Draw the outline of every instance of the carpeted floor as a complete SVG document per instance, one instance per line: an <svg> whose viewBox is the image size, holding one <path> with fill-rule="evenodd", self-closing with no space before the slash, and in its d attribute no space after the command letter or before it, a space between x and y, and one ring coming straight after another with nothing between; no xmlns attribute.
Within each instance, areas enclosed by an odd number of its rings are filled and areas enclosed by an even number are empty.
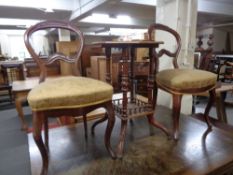
<svg viewBox="0 0 233 175"><path fill-rule="evenodd" d="M143 139L139 139L133 143L131 143L125 154L123 159L113 160L108 157L100 158L94 161L90 161L84 162L80 167L80 165L64 173L59 173L59 175L98 175L96 174L103 175L122 175L126 174L131 175L164 175L171 174L167 172L176 172L182 169L186 166L184 161L184 164L180 163L182 161L178 156L175 160L172 158L168 158L169 152L171 155L174 147L175 142L168 142L166 137L157 138L150 136ZM163 152L159 151L162 149L165 151Z"/></svg>

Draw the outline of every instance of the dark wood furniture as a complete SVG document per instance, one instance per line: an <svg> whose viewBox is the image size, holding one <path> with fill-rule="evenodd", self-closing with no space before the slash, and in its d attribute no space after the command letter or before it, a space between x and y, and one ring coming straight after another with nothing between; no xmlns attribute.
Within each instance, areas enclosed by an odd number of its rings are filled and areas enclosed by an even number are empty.
<svg viewBox="0 0 233 175"><path fill-rule="evenodd" d="M60 21L44 21L32 26L26 30L24 37L25 44L32 57L38 65L40 69L40 78L39 80L40 84L33 88L30 92L27 98L33 113L33 138L38 147L42 157L42 167L41 174L43 175L47 174L49 162L49 157L48 153L49 149L48 136L48 117L55 117L66 116L66 117L83 115L86 120L86 114L95 109L102 107L106 109L105 121L107 118L108 121L104 138L106 148L112 158L116 157L114 152L111 147L110 139L115 120L114 112L112 102L113 87L108 84L94 79L76 76L79 74L78 68L80 64L79 61L82 51L84 43L84 39L80 30L75 26L68 22ZM49 56L47 60L41 59L40 55L36 53L31 42L33 34L38 31L50 29L55 29L60 29L67 30L75 34L78 44L75 52L72 56L59 53L55 53ZM56 61L63 61L73 64L75 76L69 76L57 78L50 80L45 80L47 76L46 73L46 66ZM41 135L43 125L44 125L45 143L44 142ZM84 122L85 132L87 128L86 122Z"/></svg>
<svg viewBox="0 0 233 175"><path fill-rule="evenodd" d="M31 58L25 58L24 61L24 63L26 71L26 77L39 77L40 73L40 70L36 62ZM48 66L47 69L47 75L50 76L57 76L61 74L60 67L60 66L59 62L54 62L54 63ZM47 59L46 57L42 59Z"/></svg>
<svg viewBox="0 0 233 175"><path fill-rule="evenodd" d="M133 88L136 93L142 95L146 97L148 96L148 91L147 84L149 72L150 64L149 60L140 61L136 61L135 59L134 66L133 71L134 71ZM121 78L122 74L119 74L119 82L118 80L119 86L117 87L121 88L120 87ZM120 67L122 66L120 62L119 68Z"/></svg>
<svg viewBox="0 0 233 175"><path fill-rule="evenodd" d="M154 99L152 94L154 86L154 67L153 50L159 46L163 42L147 41L108 41L104 42L97 42L93 45L98 45L105 48L106 60L106 82L112 83L111 77L110 66L111 52L112 48L116 48L122 50L122 56L119 58L121 66L120 69L121 79L121 83L122 98L114 99L113 101L115 113L121 120L121 125L120 138L118 145L117 152L117 157L122 157L123 153L124 143L126 134L127 122L129 119L141 116L147 116L148 122L152 125L164 131L168 136L168 130L162 125L155 120L153 116L154 110ZM150 64L148 73L147 77L147 95L148 99L142 101L141 98L138 98L134 82L135 78L135 58L136 60L135 54L135 50L138 48L146 48L149 50L149 54Z"/></svg>
<svg viewBox="0 0 233 175"><path fill-rule="evenodd" d="M208 128L211 128L211 124L209 120L209 112L215 98L215 93L216 81L217 77L212 73L207 71L197 70L179 69L177 61L178 55L180 51L181 47L181 40L180 36L176 31L172 29L167 26L160 24L151 24L148 29L149 37L151 40L153 31L162 31L167 33L174 37L175 41L176 47L173 52L166 49L162 49L157 52L155 50L154 57L155 61L156 73L154 95L155 106L156 105L156 101L158 89L159 88L171 94L173 102L173 108L172 106L173 112L172 116L173 118L173 135L174 139L178 139L179 131L179 119L181 107L181 102L183 94L192 94L203 93L208 91L210 95L209 99L204 115ZM163 70L158 72L159 62L159 58L163 56L165 55L172 59L173 63L174 69L169 69Z"/></svg>
<svg viewBox="0 0 233 175"><path fill-rule="evenodd" d="M91 65L91 56L99 56L104 55L103 49L99 47L93 47L92 44L85 44L83 49L82 56L81 54L82 64L85 77L86 76L88 76L88 69L90 69Z"/></svg>
<svg viewBox="0 0 233 175"><path fill-rule="evenodd" d="M10 98L11 103L13 101L12 92L12 82L16 80L22 80L24 79L24 75L23 68L24 70L23 63L24 62L8 61L4 61L0 63L0 70L2 82L0 82L0 91L8 91L8 94Z"/></svg>
<svg viewBox="0 0 233 175"><path fill-rule="evenodd" d="M135 60L134 65L134 76L135 74L134 84L138 95L139 94L147 97L147 79L149 72L149 62L148 60L140 61ZM116 92L120 92L121 90L121 73L120 69L122 66L121 57L121 53L116 54L112 55L111 56L110 67L111 67L110 71L111 71L111 82L114 88L115 93ZM90 77L98 79L104 81L106 81L106 56L91 56L91 58Z"/></svg>
<svg viewBox="0 0 233 175"><path fill-rule="evenodd" d="M227 92L233 91L233 85L231 82L233 79L233 68L232 64L233 60L233 55L220 53L213 53L213 49L212 47L213 43L212 38L213 40L213 35L209 35L209 40L206 42L209 47L205 50L202 46L203 42L201 41L203 37L204 36L200 36L198 37L197 48L195 49L194 60L194 66L196 69L200 69L209 71L213 72L217 74L218 85L216 88L216 97L215 99L217 116L218 120L222 122L227 123L228 119L227 118L225 104L225 98L227 94ZM198 94L198 96L208 96L208 94L204 93L201 94ZM195 108L195 104L196 100L194 100L194 110Z"/></svg>
<svg viewBox="0 0 233 175"><path fill-rule="evenodd" d="M112 174L117 175L162 175L166 174L187 175L232 175L233 169L233 130L230 126L218 121L212 122L214 125L211 132L207 131L205 123L190 116L185 116L181 114L180 121L180 135L179 142L166 138L162 132L154 130L154 134L149 136L149 129L145 118L140 118L134 121L134 125L128 128L126 139L125 154L122 160L109 160L101 140L102 138L104 127L97 129L95 137L91 137L87 145L78 141L73 137L83 137L82 125L78 125L53 129L50 132L51 139L50 145L54 148L50 150L50 156L51 166L49 174L73 174L108 175ZM39 152L37 150L31 134L29 134L29 147L32 175L39 174L41 161ZM156 106L156 112L157 120L169 128L172 119L169 115L173 112L169 109L161 106ZM120 122L116 122L111 138L116 141L119 136L120 127ZM61 149L66 150L65 154ZM98 147L98 149L93 149L93 147ZM67 144L60 144L61 142Z"/></svg>
<svg viewBox="0 0 233 175"><path fill-rule="evenodd" d="M232 100L231 102L226 101L225 99L227 92L233 92L233 84L231 83L225 83L221 82L219 86L219 87L216 88L216 99L215 97L216 108L217 116L218 120L227 124L228 123L228 119L226 114L226 104L231 105L233 105L233 104ZM227 116L229 117L231 117L231 116Z"/></svg>
<svg viewBox="0 0 233 175"><path fill-rule="evenodd" d="M217 71L216 72L218 75L218 80L222 81L223 82L232 82L233 78L233 55L216 54L215 57L215 62L217 67Z"/></svg>

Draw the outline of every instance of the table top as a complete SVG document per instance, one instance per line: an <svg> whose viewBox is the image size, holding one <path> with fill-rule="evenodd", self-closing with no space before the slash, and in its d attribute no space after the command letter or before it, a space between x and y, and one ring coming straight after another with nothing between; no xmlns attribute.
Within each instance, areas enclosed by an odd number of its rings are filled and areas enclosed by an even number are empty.
<svg viewBox="0 0 233 175"><path fill-rule="evenodd" d="M7 65L14 64L12 65L19 64L23 64L24 62L25 61L13 60L6 60L4 61L0 61L0 66L1 64L3 65Z"/></svg>
<svg viewBox="0 0 233 175"><path fill-rule="evenodd" d="M136 40L134 41L108 41L94 42L91 44L95 45L99 45L103 47L122 47L126 46L143 47L156 47L160 44L164 44L163 43L162 41L158 41L144 40Z"/></svg>
<svg viewBox="0 0 233 175"><path fill-rule="evenodd" d="M39 84L39 77L33 77L31 78L26 78L25 80L21 80L13 81L12 86L12 91L14 92L18 92L29 91L37 85ZM54 76L52 77L48 77L47 76L46 81L49 80L60 77L62 76Z"/></svg>
<svg viewBox="0 0 233 175"><path fill-rule="evenodd" d="M39 84L39 79L38 77L34 77L32 78L28 78L24 80L13 81L12 86L12 91L15 92L28 91L35 87L35 86Z"/></svg>
<svg viewBox="0 0 233 175"><path fill-rule="evenodd" d="M217 54L216 57L222 57L229 58L233 58L233 55L231 54Z"/></svg>
<svg viewBox="0 0 233 175"><path fill-rule="evenodd" d="M232 60L233 62L233 55L225 54L227 55L222 54L219 54L215 55L215 58L222 60Z"/></svg>

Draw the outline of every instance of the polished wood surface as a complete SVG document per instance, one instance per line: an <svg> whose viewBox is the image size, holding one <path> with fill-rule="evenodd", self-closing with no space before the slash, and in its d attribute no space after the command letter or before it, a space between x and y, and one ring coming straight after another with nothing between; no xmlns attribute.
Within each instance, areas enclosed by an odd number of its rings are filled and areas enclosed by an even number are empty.
<svg viewBox="0 0 233 175"><path fill-rule="evenodd" d="M107 41L95 42L92 44L97 45L104 46L108 47L109 46L122 48L122 46L128 47L129 45L132 46L138 46L140 48L151 46L156 46L156 48L159 44L163 44L163 42L161 41L144 40L136 40L134 41Z"/></svg>
<svg viewBox="0 0 233 175"><path fill-rule="evenodd" d="M168 135L170 134L167 129L153 118L154 108L153 88L154 86L154 73L155 71L153 50L163 43L163 42L148 40L141 41L110 41L96 42L92 45L98 45L101 47L105 48L106 62L106 82L112 83L111 67L112 52L112 48L121 50L120 62L121 61L120 71L121 77L121 85L122 97L121 99L113 100L114 107L116 116L118 116L121 120L121 124L120 139L118 144L117 155L120 159L123 155L124 145L124 141L126 136L127 124L128 120L132 118L142 116L146 116L150 125L154 126L161 129L163 131ZM147 97L148 97L146 102L136 98L135 83L134 85L135 75L135 64L136 58L135 54L137 48L144 48L148 49L149 55L149 68L147 76L148 77L147 84ZM128 98L128 92L130 92L130 96Z"/></svg>
<svg viewBox="0 0 233 175"><path fill-rule="evenodd" d="M13 85L12 89L14 92L23 91L28 91L35 87L35 86L39 84L39 77L34 77L32 78L26 78L25 80L21 80L15 81L11 84Z"/></svg>
<svg viewBox="0 0 233 175"><path fill-rule="evenodd" d="M233 171L232 169L233 165L233 132L232 128L227 131L217 128L214 126L211 131L206 129L206 123L188 116L181 115L180 120L180 137L178 142L172 139L167 139L163 132L155 128L149 127L145 118L139 118L133 121L133 124L128 126L126 138L125 155L121 160L113 160L107 155L102 138L104 134L104 130L106 123L97 126L95 135L91 137L85 142L82 126L79 124L74 126L51 129L50 136L50 160L49 175L57 174L62 175L68 174L71 175L99 175L101 174L108 175L112 174L117 175L140 175L144 174L163 175L171 174L182 175L202 175L206 174L213 175L230 175ZM40 154L34 142L31 134L28 135L32 175L39 175L41 164L41 159ZM172 125L171 110L164 107L158 106L156 112L157 120L162 123L167 127ZM121 126L120 120L117 120L113 131L112 138L114 148L116 148L117 143ZM223 124L215 121L216 126L218 123L223 126Z"/></svg>

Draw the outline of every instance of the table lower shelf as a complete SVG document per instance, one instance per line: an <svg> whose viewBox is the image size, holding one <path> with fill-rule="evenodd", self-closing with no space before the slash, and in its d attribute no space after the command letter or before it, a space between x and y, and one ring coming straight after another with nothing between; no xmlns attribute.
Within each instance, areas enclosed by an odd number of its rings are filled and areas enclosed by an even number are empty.
<svg viewBox="0 0 233 175"><path fill-rule="evenodd" d="M116 98L116 95L113 99L113 104L115 112L115 115L123 120L128 120L128 119L137 117L149 115L153 114L154 110L151 105L152 104L148 104L147 99L147 98L140 95L136 95L136 99L135 97L133 100L128 97L127 98L127 102L128 100L126 114L127 117L124 117L123 112L123 98L119 95L118 94Z"/></svg>

